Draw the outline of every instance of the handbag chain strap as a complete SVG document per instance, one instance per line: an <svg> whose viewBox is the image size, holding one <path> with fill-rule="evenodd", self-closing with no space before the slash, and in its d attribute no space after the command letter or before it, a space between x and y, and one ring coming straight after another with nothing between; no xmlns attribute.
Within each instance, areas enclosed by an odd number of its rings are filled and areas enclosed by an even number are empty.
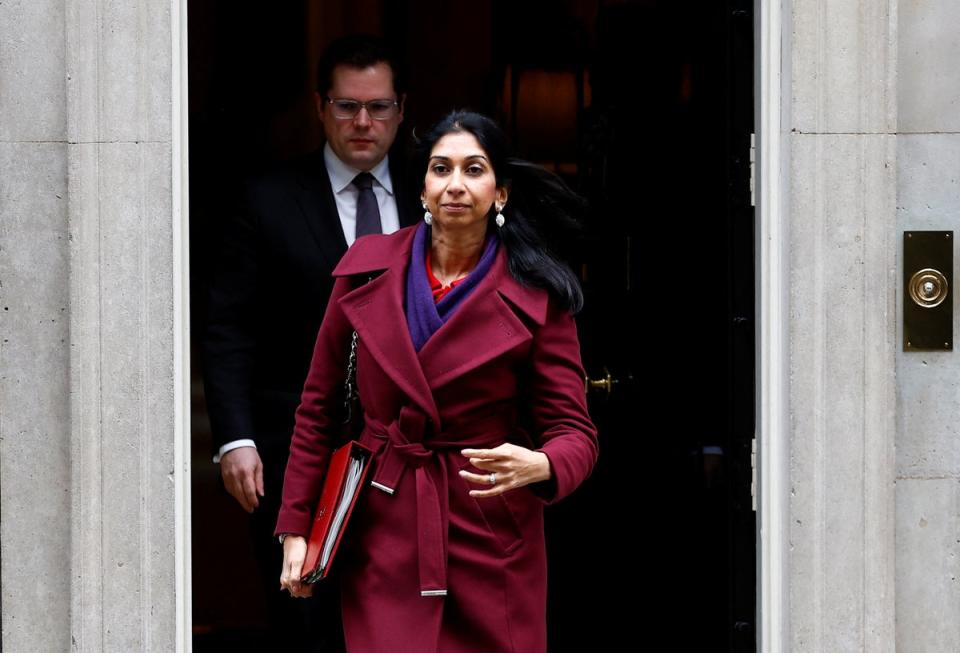
<svg viewBox="0 0 960 653"><path fill-rule="evenodd" d="M353 331L351 339L350 351L348 359L345 386L344 412L345 416L343 423L346 424L350 422L352 418L353 407L357 395L356 388L356 365L358 341L358 335L357 331Z"/></svg>
<svg viewBox="0 0 960 653"><path fill-rule="evenodd" d="M342 424L349 424L352 418L353 408L357 399L356 379L357 365L358 332L355 329L352 334L344 387L345 387L344 412L345 416ZM370 283L376 276L371 274L367 279L366 283Z"/></svg>

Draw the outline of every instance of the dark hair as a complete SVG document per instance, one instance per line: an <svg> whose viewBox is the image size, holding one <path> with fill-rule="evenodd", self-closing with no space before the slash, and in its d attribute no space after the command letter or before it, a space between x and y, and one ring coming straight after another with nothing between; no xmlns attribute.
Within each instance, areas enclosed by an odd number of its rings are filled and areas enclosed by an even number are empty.
<svg viewBox="0 0 960 653"><path fill-rule="evenodd" d="M333 73L335 68L342 65L358 69L363 69L385 62L391 69L393 76L393 86L399 100L405 91L405 79L399 61L392 50L383 39L372 35L356 34L337 39L327 47L319 60L317 74L317 91L325 100L329 90L333 83Z"/></svg>
<svg viewBox="0 0 960 653"><path fill-rule="evenodd" d="M422 186L431 151L439 140L450 133L467 132L474 136L489 158L499 188L505 186L509 189L509 199L503 215L507 219L502 228L496 227L491 210L489 228L497 229L507 253L509 270L513 277L523 284L545 289L565 308L575 314L583 307L583 294L578 277L554 253L567 237L577 233L586 210L586 201L574 192L556 175L539 166L513 156L507 137L494 121L476 112L457 110L447 115L416 141L414 174L420 175L416 183Z"/></svg>

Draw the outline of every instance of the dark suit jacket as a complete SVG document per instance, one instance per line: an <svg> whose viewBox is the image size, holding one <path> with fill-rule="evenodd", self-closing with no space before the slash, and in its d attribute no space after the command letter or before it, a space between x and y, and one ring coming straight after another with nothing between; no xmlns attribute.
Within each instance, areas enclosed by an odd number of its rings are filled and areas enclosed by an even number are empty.
<svg viewBox="0 0 960 653"><path fill-rule="evenodd" d="M248 184L242 206L227 232L210 287L207 325L203 341L205 393L212 428L214 452L226 442L242 438L253 438L260 448L278 447L286 449L320 323L333 286L331 274L347 248L321 150ZM403 193L404 184L393 156L391 170L401 227L417 220L410 197Z"/></svg>

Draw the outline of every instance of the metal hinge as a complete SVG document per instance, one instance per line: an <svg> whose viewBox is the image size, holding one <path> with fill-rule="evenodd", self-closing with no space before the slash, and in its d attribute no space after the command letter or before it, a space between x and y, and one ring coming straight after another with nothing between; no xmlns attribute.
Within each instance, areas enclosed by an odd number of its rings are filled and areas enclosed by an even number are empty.
<svg viewBox="0 0 960 653"><path fill-rule="evenodd" d="M751 441L751 488L750 488L752 508L753 512L756 512L757 508L757 491L756 493L757 483L756 446L757 441L755 437Z"/></svg>
<svg viewBox="0 0 960 653"><path fill-rule="evenodd" d="M751 206L756 207L755 194L755 150L756 152L755 143L755 134L751 132L750 139L749 166L749 179L750 201Z"/></svg>

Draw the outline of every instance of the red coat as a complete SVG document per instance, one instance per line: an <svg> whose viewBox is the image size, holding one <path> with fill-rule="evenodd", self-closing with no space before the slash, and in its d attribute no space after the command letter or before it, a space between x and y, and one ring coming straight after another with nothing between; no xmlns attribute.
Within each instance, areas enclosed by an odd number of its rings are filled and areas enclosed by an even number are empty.
<svg viewBox="0 0 960 653"><path fill-rule="evenodd" d="M501 652L535 653L546 651L546 565L542 508L568 495L589 475L597 457L596 429L588 416L576 328L572 317L549 300L547 292L522 286L508 273L503 246L489 272L470 296L417 353L412 346L404 312L404 295L414 227L388 235L359 239L336 268L337 281L320 331L296 420L276 532L307 534L329 452L336 446L346 360L352 330L359 332L357 383L366 421L361 440L376 451L373 481L350 524L348 549L340 551L344 629L349 653ZM468 447L492 448L507 441L541 451L550 459L553 479L487 498L472 498L467 491L477 488L460 477L457 471L470 466L459 450Z"/></svg>

